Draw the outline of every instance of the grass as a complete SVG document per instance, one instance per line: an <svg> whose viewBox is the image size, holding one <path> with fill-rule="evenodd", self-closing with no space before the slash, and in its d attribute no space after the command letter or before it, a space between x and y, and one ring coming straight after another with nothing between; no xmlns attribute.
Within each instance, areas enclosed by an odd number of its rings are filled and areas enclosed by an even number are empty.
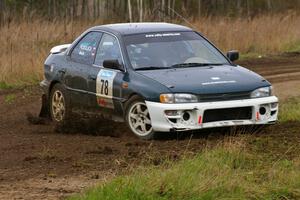
<svg viewBox="0 0 300 200"><path fill-rule="evenodd" d="M16 97L14 94L8 94L10 95L6 95L5 98L5 103L10 104L11 104L15 101Z"/></svg>
<svg viewBox="0 0 300 200"><path fill-rule="evenodd" d="M14 87L13 85L8 84L5 82L0 82L0 89L10 89Z"/></svg>
<svg viewBox="0 0 300 200"><path fill-rule="evenodd" d="M280 107L280 111L279 119L281 122L294 121L300 121L300 98L292 98L284 102Z"/></svg>
<svg viewBox="0 0 300 200"><path fill-rule="evenodd" d="M292 42L294 43L288 44L286 45L285 50L287 52L300 52L300 40L296 41Z"/></svg>
<svg viewBox="0 0 300 200"><path fill-rule="evenodd" d="M118 177L82 193L68 198L71 200L94 200L98 199L109 200L121 200L125 199L136 200L164 200L168 199L179 200L189 199L200 200L225 199L261 199L265 200L300 199L300 158L299 133L298 131L300 119L300 99L294 98L281 105L280 125L272 129L267 129L268 133L255 135L245 134L234 136L226 136L225 139L216 146L208 148L194 157L190 157L186 156L181 160L177 162L165 161L161 166L141 166L134 170L131 174Z"/></svg>
<svg viewBox="0 0 300 200"><path fill-rule="evenodd" d="M284 15L265 15L256 17L252 19L236 19L224 18L220 19L216 18L203 18L195 20L193 24L195 25L197 29L205 35L219 47L224 51L227 51L231 49L236 49L242 52L242 54L257 54L262 55L266 54L283 52L283 51L295 49L294 45L298 46L300 38L300 25L299 16L292 14L286 14Z"/></svg>
<svg viewBox="0 0 300 200"><path fill-rule="evenodd" d="M280 160L276 162L270 162L253 154L234 144L227 146L218 147L212 150L208 150L191 159L185 159L171 165L157 168L153 167L141 168L132 175L119 177L108 183L90 190L83 194L69 198L72 200L87 199L85 200L103 199L107 200L128 199L133 200L176 199L180 200L189 199L202 199L204 200L215 199L295 199L300 198L300 164L299 160Z"/></svg>
<svg viewBox="0 0 300 200"><path fill-rule="evenodd" d="M36 19L32 21L24 21L18 22L14 21L0 28L0 51L0 88L4 88L1 85L26 85L34 84L43 78L43 64L53 46L72 42L80 34L89 27L106 23L101 20L93 21L58 21L50 22ZM299 50L300 33L300 16L289 13L290 14L258 16L252 19L243 18L239 19L223 18L205 17L190 20L194 27L212 41L225 52L232 49L238 49L245 56L262 55L287 51L295 51Z"/></svg>
<svg viewBox="0 0 300 200"><path fill-rule="evenodd" d="M264 54L257 53L253 52L249 53L241 54L239 60L246 60L256 58L262 58L267 56Z"/></svg>

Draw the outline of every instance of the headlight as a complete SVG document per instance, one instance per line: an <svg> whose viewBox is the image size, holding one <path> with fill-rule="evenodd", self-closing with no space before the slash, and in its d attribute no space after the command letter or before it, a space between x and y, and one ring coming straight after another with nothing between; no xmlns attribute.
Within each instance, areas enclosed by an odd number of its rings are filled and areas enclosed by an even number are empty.
<svg viewBox="0 0 300 200"><path fill-rule="evenodd" d="M265 87L257 89L252 92L251 93L251 98L254 98L267 97L272 95L272 86L268 87Z"/></svg>
<svg viewBox="0 0 300 200"><path fill-rule="evenodd" d="M193 103L198 102L198 99L196 95L190 94L183 94L179 93L177 94L161 94L160 97L160 102L163 103Z"/></svg>

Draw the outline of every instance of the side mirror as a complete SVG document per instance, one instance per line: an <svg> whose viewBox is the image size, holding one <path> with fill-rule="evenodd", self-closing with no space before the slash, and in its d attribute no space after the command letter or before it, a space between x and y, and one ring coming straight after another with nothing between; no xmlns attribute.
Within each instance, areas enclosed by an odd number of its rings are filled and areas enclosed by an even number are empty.
<svg viewBox="0 0 300 200"><path fill-rule="evenodd" d="M103 67L106 68L119 70L124 71L123 67L122 66L118 61L117 59L115 60L104 60L103 63Z"/></svg>
<svg viewBox="0 0 300 200"><path fill-rule="evenodd" d="M239 58L239 52L235 50L232 50L227 52L227 56L229 59L229 60L233 62L234 61L238 60Z"/></svg>

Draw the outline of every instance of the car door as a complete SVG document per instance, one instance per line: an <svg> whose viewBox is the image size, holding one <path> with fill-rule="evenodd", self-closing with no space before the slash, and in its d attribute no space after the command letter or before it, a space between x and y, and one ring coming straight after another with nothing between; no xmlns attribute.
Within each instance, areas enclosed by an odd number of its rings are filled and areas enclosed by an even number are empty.
<svg viewBox="0 0 300 200"><path fill-rule="evenodd" d="M89 67L92 66L95 58L97 47L99 44L102 34L103 33L97 32L90 32L83 36L82 38L76 45L73 49L69 57L70 69L67 70L65 75L66 79L66 84L68 88L71 92L71 101L73 106L83 108L87 107L88 97L88 82L89 78L88 73Z"/></svg>
<svg viewBox="0 0 300 200"><path fill-rule="evenodd" d="M103 67L103 60L118 60L124 67L124 63L121 51L119 42L116 36L104 32L97 50L94 65L90 68L89 72L89 76L94 78L89 79L88 85L89 89L89 100L91 107L97 110L106 111L110 111L112 110L117 111L121 109L121 105L122 85L124 77L124 71L109 69Z"/></svg>

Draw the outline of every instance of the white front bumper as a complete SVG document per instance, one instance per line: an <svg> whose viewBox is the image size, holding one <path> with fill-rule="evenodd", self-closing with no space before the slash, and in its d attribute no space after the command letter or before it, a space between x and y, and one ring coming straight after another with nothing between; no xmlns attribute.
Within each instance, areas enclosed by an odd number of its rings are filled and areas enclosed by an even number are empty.
<svg viewBox="0 0 300 200"><path fill-rule="evenodd" d="M146 101L150 116L152 125L154 131L163 132L168 132L172 130L182 131L187 130L192 130L206 128L221 127L243 125L267 124L277 122L278 108L278 98L274 96L269 97L261 98L229 101L206 102L202 103L167 104L155 102ZM205 110L221 109L232 108L238 108L241 107L252 107L252 118L244 120L240 119L221 121L215 121L203 123L203 115ZM170 116L166 115L165 111L176 111L179 113L175 116ZM182 116L184 112L188 112L190 116L189 120L184 120ZM266 108L266 113L263 115L259 113L259 110L262 106ZM176 119L174 123L175 117Z"/></svg>

